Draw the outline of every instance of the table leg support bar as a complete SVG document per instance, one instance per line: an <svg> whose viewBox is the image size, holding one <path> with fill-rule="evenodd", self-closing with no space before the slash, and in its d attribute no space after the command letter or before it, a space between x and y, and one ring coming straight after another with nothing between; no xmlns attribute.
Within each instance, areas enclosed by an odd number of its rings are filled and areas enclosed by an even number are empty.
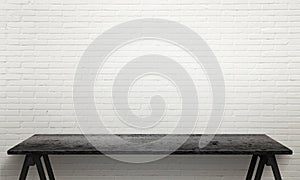
<svg viewBox="0 0 300 180"><path fill-rule="evenodd" d="M47 172L49 179L50 180L55 180L54 174L52 170L52 169L48 155L41 155L31 154L27 154L25 158L19 180L26 180L27 175L29 170L29 167L32 166L36 165L40 180L46 180L46 177L42 161L41 162L42 157L43 157Z"/></svg>
<svg viewBox="0 0 300 180"><path fill-rule="evenodd" d="M275 155L253 155L251 160L250 164L246 178L246 180L252 180L254 172L258 157L259 157L259 162L256 171L255 175L254 180L261 180L261 179L265 165L267 166L271 166L274 176L275 180L282 180L278 166Z"/></svg>

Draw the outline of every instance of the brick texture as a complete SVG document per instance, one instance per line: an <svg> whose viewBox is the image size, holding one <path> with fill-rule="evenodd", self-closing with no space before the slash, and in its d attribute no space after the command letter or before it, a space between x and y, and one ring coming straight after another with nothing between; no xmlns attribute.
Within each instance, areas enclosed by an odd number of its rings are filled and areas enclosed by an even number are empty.
<svg viewBox="0 0 300 180"><path fill-rule="evenodd" d="M53 0L49 1L27 0L0 0L0 145L0 180L16 180L24 157L18 156L7 156L6 151L15 144L35 133L81 133L74 110L72 94L74 77L77 65L87 46L99 35L111 27L123 22L139 18L161 18L179 22L196 32L206 41L218 59L224 75L226 87L226 100L224 117L218 133L266 133L294 150L294 156L277 157L284 180L297 180L300 175L300 28L300 2L293 0L176 0L172 1L160 0L131 0L127 1L115 0ZM149 50L156 53L162 53L178 60L195 81L199 95L201 120L194 131L200 134L205 127L211 102L211 94L204 71L182 52L167 43L154 41L144 41L130 44L113 54L95 83L95 97L98 109L102 111L105 124L113 133L154 133L167 132L174 128L180 114L180 97L174 86L162 78L147 76L134 84L130 95L131 108L137 115L146 116L150 113L149 99L154 91L163 95L170 108L168 117L156 127L149 130L142 130L131 128L117 119L111 105L111 85L123 62L139 55L143 55ZM250 157L237 156L169 157L159 161L140 165L117 162L106 157L79 156L52 156L53 166L57 179L65 180L74 179L133 180L137 179L178 180L239 180L244 178ZM268 166L262 179L273 179L272 174ZM38 179L34 168L29 174L30 179Z"/></svg>

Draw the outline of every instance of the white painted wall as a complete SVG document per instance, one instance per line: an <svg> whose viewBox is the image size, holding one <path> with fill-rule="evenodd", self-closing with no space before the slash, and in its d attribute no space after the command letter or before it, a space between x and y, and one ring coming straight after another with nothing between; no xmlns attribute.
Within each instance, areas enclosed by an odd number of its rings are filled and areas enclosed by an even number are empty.
<svg viewBox="0 0 300 180"><path fill-rule="evenodd" d="M77 64L88 44L100 34L111 27L126 21L139 18L154 17L168 19L182 23L198 33L209 45L215 54L223 70L226 86L226 104L223 122L217 133L266 133L294 150L294 156L278 157L280 167L284 180L295 180L300 178L300 96L300 2L293 0L216 0L154 1L134 0L126 1L108 0L104 1L88 0L53 0L49 1L27 0L0 0L0 103L0 180L16 180L24 157L6 155L7 149L35 133L81 133L77 123L73 105L72 92L73 79ZM57 180L82 179L125 180L129 179L186 180L232 180L244 178L250 157L237 156L227 157L217 156L207 157L171 157L152 163L140 165L131 165L117 162L104 157L82 156L51 156ZM108 112L108 126L113 132L124 133L141 132L126 127L123 123L114 121L114 114ZM150 131L156 133L169 131L174 125L175 121L170 121ZM121 65L111 66L107 65L112 68L106 68L107 82L104 86L108 88L113 79L109 75L113 74ZM143 115L149 114L149 107L144 100L140 106L136 104L136 114ZM140 95L133 93L133 97L148 97L143 88L148 88L141 83L137 91L141 91ZM268 166L263 179L273 179ZM30 174L30 179L37 179L35 169ZM195 132L204 130L201 122ZM199 75L201 69L194 68L194 74ZM187 63L187 68L193 69L194 65ZM98 93L99 97L105 97L105 93ZM207 111L202 111L203 117L207 116ZM162 93L168 90L157 90ZM101 85L101 77L97 82ZM178 101L174 98L174 106ZM160 86L165 87L162 81ZM103 105L109 107L109 103Z"/></svg>

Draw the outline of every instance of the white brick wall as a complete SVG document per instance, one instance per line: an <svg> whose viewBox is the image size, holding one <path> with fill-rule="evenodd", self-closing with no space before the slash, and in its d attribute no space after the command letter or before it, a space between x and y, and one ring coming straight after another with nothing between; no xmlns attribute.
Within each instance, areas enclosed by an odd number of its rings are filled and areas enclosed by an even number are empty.
<svg viewBox="0 0 300 180"><path fill-rule="evenodd" d="M294 149L294 155L290 157L279 157L279 164L284 180L297 180L300 175L300 43L300 2L295 0L208 0L156 1L132 0L128 1L114 0L99 1L93 0L53 0L49 1L27 0L0 0L0 119L0 179L7 180L17 179L23 157L6 155L7 149L34 133L80 133L73 106L72 91L73 79L77 64L87 45L100 34L114 25L137 18L156 17L177 21L189 27L196 32L208 43L220 62L225 77L226 89L226 104L223 122L218 133L265 133ZM82 179L125 180L129 179L186 180L232 180L244 178L250 157L235 156L231 157L170 157L157 162L140 165L130 165L114 161L104 157L54 156L52 160L57 179ZM111 117L108 122L114 132L135 132L115 122ZM152 132L159 132L170 129L173 125L171 121ZM270 169L266 168L263 179L273 179ZM114 66L108 64L107 73L115 72ZM146 106L142 106L142 115L149 113ZM34 171L30 171L30 179L37 179ZM201 122L196 132L203 130ZM208 112L202 111L204 116Z"/></svg>

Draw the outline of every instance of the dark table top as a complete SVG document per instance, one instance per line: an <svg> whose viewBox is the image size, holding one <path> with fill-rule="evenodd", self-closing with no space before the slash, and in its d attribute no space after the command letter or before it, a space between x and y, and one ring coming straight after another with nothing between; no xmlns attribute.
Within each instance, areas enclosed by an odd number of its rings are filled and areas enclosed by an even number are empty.
<svg viewBox="0 0 300 180"><path fill-rule="evenodd" d="M171 135L171 137L168 141L159 143L156 148L151 146L151 142L165 136L162 134L129 134L117 135L121 138L127 141L135 143L139 142L140 143L150 142L148 145L135 147L131 145L121 144L115 143L111 135L88 135L89 139L91 138L94 142L98 142L99 147L101 146L101 152L94 147L88 140L85 135L79 134L37 134L34 135L7 151L8 154L28 154L32 153L45 154L103 154L103 152L111 154L164 154L168 153L175 154L202 154L231 155L235 154L239 155L244 154L255 154L259 155L272 154L292 154L292 150L283 145L264 134L217 134L208 145L203 148L198 148L199 140L202 135L196 134L191 135L183 145L175 151L169 152L166 147L178 142L179 139L185 135Z"/></svg>

